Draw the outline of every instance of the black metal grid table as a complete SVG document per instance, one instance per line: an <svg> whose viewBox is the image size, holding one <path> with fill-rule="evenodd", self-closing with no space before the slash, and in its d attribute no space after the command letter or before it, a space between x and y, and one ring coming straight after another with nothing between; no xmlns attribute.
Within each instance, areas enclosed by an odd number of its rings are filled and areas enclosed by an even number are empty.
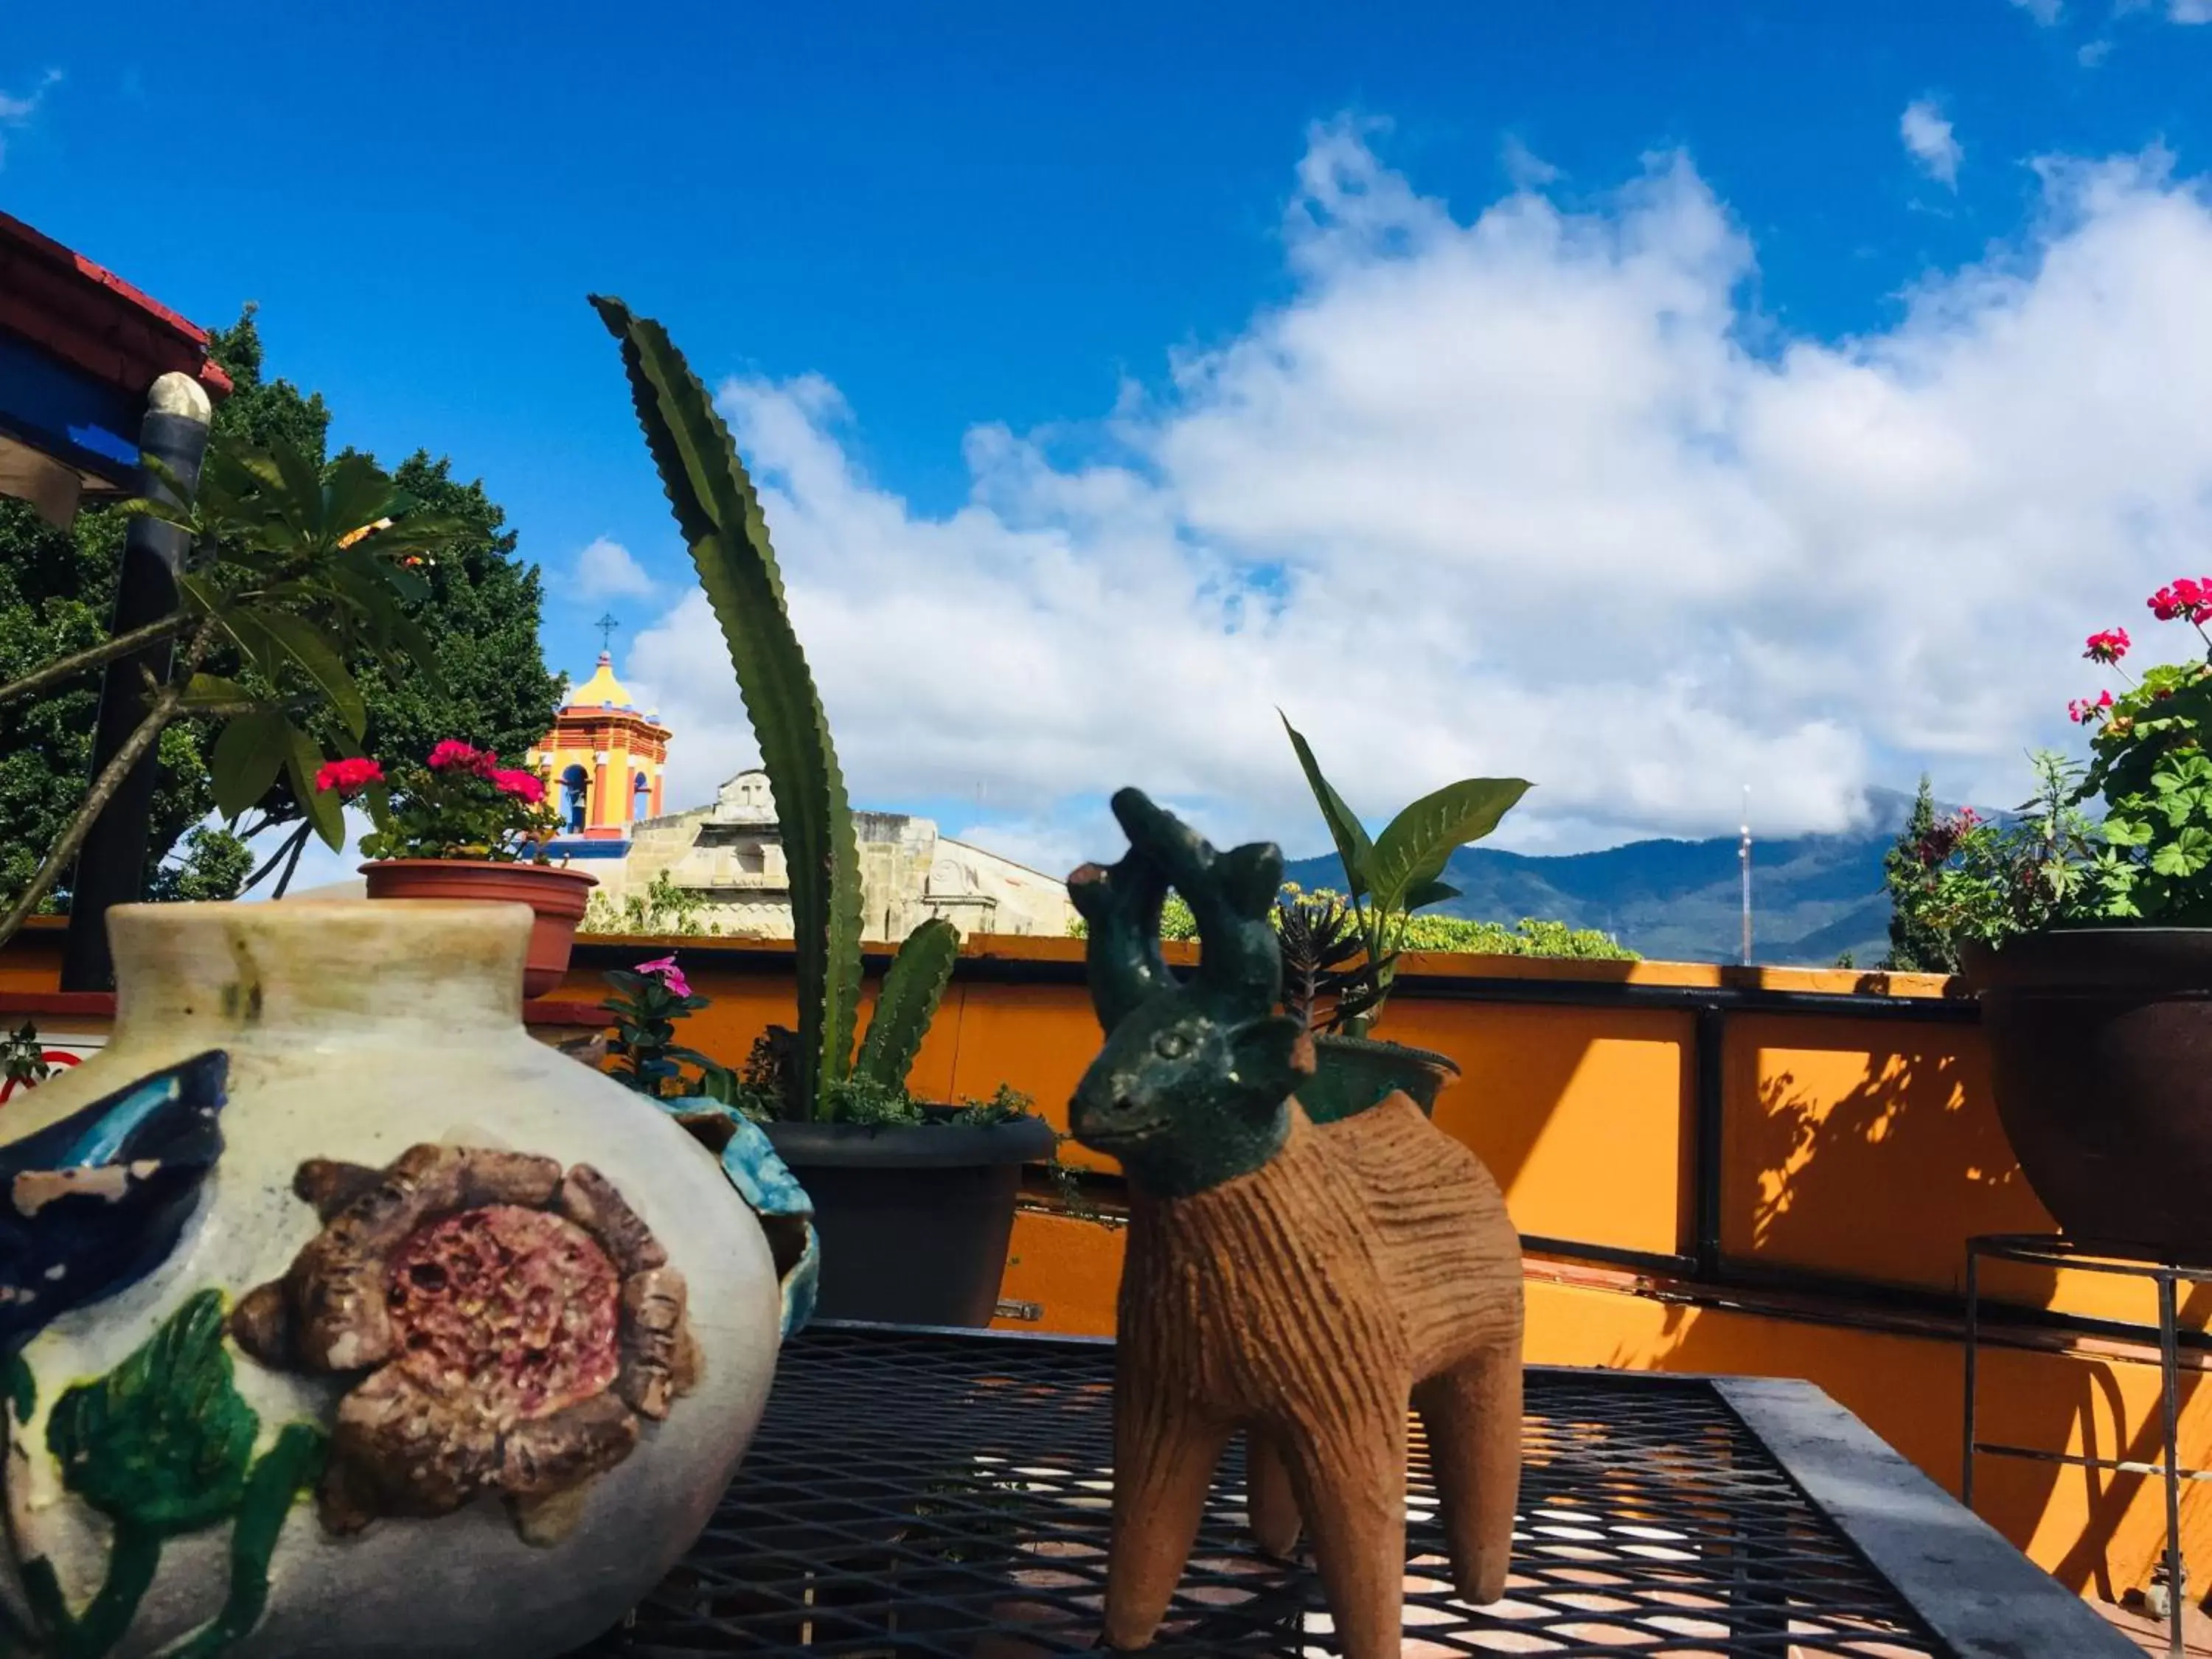
<svg viewBox="0 0 2212 1659"><path fill-rule="evenodd" d="M1813 1656L2135 1659L2136 1649L1815 1389L1799 1382L1532 1368L1528 1376L1521 1511L1507 1598L1478 1609L1451 1596L1424 1449L1416 1433L1411 1472L1405 1653ZM707 1534L652 1596L577 1659L666 1659L726 1653L1020 1659L1095 1650L1110 1489L1111 1345L1074 1339L821 1325L787 1345L761 1431ZM1262 1557L1242 1534L1242 1467L1233 1451L1218 1473L1196 1550L1156 1654L1326 1656L1339 1652L1310 1565Z"/></svg>

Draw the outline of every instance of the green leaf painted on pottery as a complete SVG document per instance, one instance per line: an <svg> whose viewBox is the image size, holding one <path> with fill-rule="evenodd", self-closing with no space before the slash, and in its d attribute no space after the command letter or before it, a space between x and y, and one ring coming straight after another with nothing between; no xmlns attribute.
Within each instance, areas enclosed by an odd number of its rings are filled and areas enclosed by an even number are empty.
<svg viewBox="0 0 2212 1659"><path fill-rule="evenodd" d="M244 1498L258 1417L234 1389L231 1358L223 1349L224 1298L210 1289L191 1297L148 1341L102 1378L70 1387L56 1402L47 1427L47 1446L59 1462L64 1485L118 1524L160 1538L198 1529L232 1515Z"/></svg>
<svg viewBox="0 0 2212 1659"><path fill-rule="evenodd" d="M167 1659L210 1659L252 1632L265 1611L269 1589L268 1570L283 1524L295 1498L311 1491L319 1478L325 1460L327 1437L315 1425L296 1422L283 1428L272 1447L252 1465L232 1534L230 1583L224 1606L215 1620L165 1654Z"/></svg>
<svg viewBox="0 0 2212 1659"><path fill-rule="evenodd" d="M7 1401L18 1424L27 1424L35 1411L37 1397L35 1376L19 1352L8 1360L5 1386Z"/></svg>

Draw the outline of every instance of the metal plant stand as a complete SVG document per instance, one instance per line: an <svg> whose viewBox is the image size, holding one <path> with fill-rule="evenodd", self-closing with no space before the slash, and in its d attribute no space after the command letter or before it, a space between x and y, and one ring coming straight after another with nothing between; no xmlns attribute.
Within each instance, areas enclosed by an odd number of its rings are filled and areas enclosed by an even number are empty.
<svg viewBox="0 0 2212 1659"><path fill-rule="evenodd" d="M2131 1645L1819 1391L1802 1382L1534 1368L1528 1373L1522 1506L1507 1599L1478 1609L1452 1596L1424 1448L1413 1443L1405 1618L1407 1654L1802 1656L2139 1657ZM817 1325L787 1346L761 1431L707 1534L656 1592L576 1659L667 1659L714 1654L1020 1659L1097 1651L1111 1481L1111 1344L1054 1337ZM1154 1654L1322 1656L1340 1652L1310 1565L1261 1556L1242 1531L1242 1469L1232 1459L1218 1471L1196 1549Z"/></svg>
<svg viewBox="0 0 2212 1659"><path fill-rule="evenodd" d="M2179 1498L2182 1481L2212 1480L2212 1471L2183 1468L2179 1464L2177 1285L2212 1283L2212 1266L2185 1266L2135 1256L2117 1247L2076 1241L2053 1233L1977 1236L1967 1240L1961 1497L1967 1508L1972 1507L1976 1455L1999 1455L2163 1478L2166 1534L2164 1563L2170 1656L2182 1659L2185 1652L2184 1616L2187 1601L2180 1544ZM1977 1428L1977 1412L1980 1261L1984 1257L2046 1268L2091 1272L2150 1280L2157 1289L2163 1456L2159 1462L2097 1457L1980 1440Z"/></svg>

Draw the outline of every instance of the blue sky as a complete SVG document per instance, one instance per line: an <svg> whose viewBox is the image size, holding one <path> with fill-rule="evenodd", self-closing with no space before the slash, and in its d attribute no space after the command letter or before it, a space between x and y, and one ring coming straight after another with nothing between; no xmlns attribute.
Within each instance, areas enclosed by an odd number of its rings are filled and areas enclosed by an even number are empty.
<svg viewBox="0 0 2212 1659"><path fill-rule="evenodd" d="M426 444L484 478L549 575L548 652L581 672L611 605L620 665L678 719L694 799L748 747L701 625L588 289L612 292L670 324L757 460L857 797L921 810L1048 864L1096 838L1100 791L1130 780L1303 849L1318 838L1267 708L1291 706L1373 817L1462 771L1522 769L1541 786L1508 842L1538 848L1727 828L1744 781L1777 831L1837 826L1858 787L1934 766L1948 794L2016 793L2023 745L2061 738L2082 632L2122 619L2205 528L2212 419L2186 438L2197 336L2173 343L2203 245L2209 4L1727 4L674 7L484 7L108 6L100 16L0 0L0 204L207 324L258 300L273 367L330 398L339 438L387 454ZM2008 410L2079 401L2073 366L2091 362L2168 438L2094 446L2056 416L2002 430ZM2012 561L2055 577L2009 610L1974 599ZM1521 433L1543 434L1534 459L1484 471ZM2072 494L2025 500L2059 471Z"/></svg>

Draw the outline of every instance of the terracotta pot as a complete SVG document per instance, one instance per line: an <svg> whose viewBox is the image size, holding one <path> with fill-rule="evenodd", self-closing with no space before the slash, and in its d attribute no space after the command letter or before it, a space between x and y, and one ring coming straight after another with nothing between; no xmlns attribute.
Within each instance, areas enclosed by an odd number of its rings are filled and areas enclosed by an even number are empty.
<svg viewBox="0 0 2212 1659"><path fill-rule="evenodd" d="M1395 1091L1410 1096L1425 1115L1431 1115L1441 1089L1461 1075L1455 1063L1442 1054L1384 1041L1325 1034L1316 1038L1317 1064L1315 1076L1297 1091L1297 1100L1316 1123L1337 1121L1368 1109Z"/></svg>
<svg viewBox="0 0 2212 1659"><path fill-rule="evenodd" d="M6 1527L0 1534L0 1651L21 1652L9 1629L68 1610L70 1638L31 1650L141 1659L225 1620L224 1657L554 1659L615 1624L696 1540L757 1426L780 1347L780 1286L769 1239L713 1156L654 1103L528 1036L519 1019L529 918L514 904L297 902L122 906L111 914L118 1002L109 1047L8 1105L0 1165L0 1354L23 1342L4 1389ZM119 1607L120 1622L90 1624L102 1583Z"/></svg>
<svg viewBox="0 0 2212 1659"><path fill-rule="evenodd" d="M2179 1261L2212 1261L2212 929L2142 927L2055 931L1966 951L1966 977L1980 998L1998 1114L2034 1194L2069 1235Z"/></svg>
<svg viewBox="0 0 2212 1659"><path fill-rule="evenodd" d="M543 998L559 985L568 969L576 928L586 911L589 890L597 885L597 878L583 872L557 866L483 860L376 860L362 866L369 899L428 899L526 903L535 915L524 980L525 998Z"/></svg>
<svg viewBox="0 0 2212 1659"><path fill-rule="evenodd" d="M822 1256L816 1313L823 1318L982 1328L994 1318L1006 1263L1023 1164L1050 1158L1056 1138L1043 1120L1031 1118L989 1126L875 1127L838 1123L781 1122L763 1125L768 1139L811 1197Z"/></svg>

